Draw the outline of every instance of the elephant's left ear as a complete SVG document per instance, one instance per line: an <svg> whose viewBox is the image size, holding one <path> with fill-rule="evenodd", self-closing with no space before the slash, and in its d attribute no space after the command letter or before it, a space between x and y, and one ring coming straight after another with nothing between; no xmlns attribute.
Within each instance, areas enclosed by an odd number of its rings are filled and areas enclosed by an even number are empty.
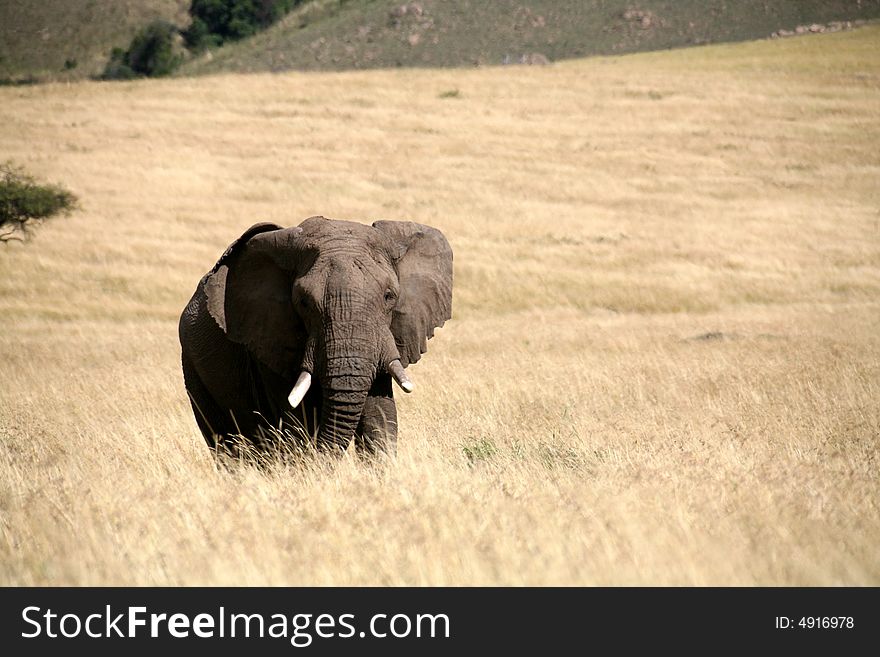
<svg viewBox="0 0 880 657"><path fill-rule="evenodd" d="M453 252L448 242L440 231L432 227L411 222L393 221L377 221L372 225L387 236L398 249L396 255L400 286L400 297L393 312L391 329L404 367L419 360L422 353L426 352L428 339L433 337L435 328L442 326L452 316Z"/></svg>

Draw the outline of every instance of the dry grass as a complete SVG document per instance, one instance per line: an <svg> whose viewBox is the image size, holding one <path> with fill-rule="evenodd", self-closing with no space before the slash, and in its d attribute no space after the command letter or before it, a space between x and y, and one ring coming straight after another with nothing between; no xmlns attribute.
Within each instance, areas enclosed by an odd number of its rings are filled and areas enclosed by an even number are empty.
<svg viewBox="0 0 880 657"><path fill-rule="evenodd" d="M880 185L880 29L852 33L566 63L547 68L269 75L0 89L0 150L42 178L63 182L81 198L82 212L46 223L32 242L0 250L0 584L880 584L880 461ZM407 218L435 225L447 234L456 252L455 317L430 344L430 353L413 369L417 392L400 400L402 431L399 459L387 468L363 466L353 458L296 468L217 470L204 447L187 403L179 370L176 318L202 273L241 230L261 219L290 225L313 213L348 219Z"/></svg>

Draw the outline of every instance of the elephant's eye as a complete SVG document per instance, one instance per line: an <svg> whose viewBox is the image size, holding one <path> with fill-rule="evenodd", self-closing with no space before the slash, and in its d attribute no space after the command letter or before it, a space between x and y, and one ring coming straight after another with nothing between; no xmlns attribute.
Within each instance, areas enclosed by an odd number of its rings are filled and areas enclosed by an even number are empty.
<svg viewBox="0 0 880 657"><path fill-rule="evenodd" d="M389 304L393 303L396 299L396 297L393 291L389 289L385 293L384 297L385 301Z"/></svg>

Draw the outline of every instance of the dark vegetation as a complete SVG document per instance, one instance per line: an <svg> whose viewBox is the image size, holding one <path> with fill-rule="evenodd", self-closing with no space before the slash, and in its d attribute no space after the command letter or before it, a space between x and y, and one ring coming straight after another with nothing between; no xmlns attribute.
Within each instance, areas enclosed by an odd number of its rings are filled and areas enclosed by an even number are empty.
<svg viewBox="0 0 880 657"><path fill-rule="evenodd" d="M77 199L71 192L57 185L40 184L23 170L10 162L0 164L0 242L15 239L23 240L36 222L60 212L68 212L76 208Z"/></svg>
<svg viewBox="0 0 880 657"><path fill-rule="evenodd" d="M165 21L158 20L150 23L136 34L128 49L114 48L109 61L102 76L105 79L129 79L137 77L160 77L168 75L182 62L183 56L175 42L178 37L178 29L172 24Z"/></svg>
<svg viewBox="0 0 880 657"><path fill-rule="evenodd" d="M239 40L253 35L271 25L302 0L192 0L189 10L191 21L189 26L182 30L171 23L163 20L155 20L137 32L128 49L114 48L109 61L101 77L105 79L129 79L137 77L160 77L170 75L186 58L188 49L194 53L199 53L210 47L218 47L227 42Z"/></svg>
<svg viewBox="0 0 880 657"><path fill-rule="evenodd" d="M297 4L301 4L303 0L192 0L189 12L192 17L192 24L183 32L188 48L198 52L208 47L217 47L228 41L234 41L251 36L257 32L270 26Z"/></svg>

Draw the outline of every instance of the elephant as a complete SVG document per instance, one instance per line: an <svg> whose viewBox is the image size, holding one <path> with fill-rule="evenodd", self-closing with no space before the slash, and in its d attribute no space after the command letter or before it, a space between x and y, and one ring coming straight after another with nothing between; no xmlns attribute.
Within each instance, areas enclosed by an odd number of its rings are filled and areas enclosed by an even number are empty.
<svg viewBox="0 0 880 657"><path fill-rule="evenodd" d="M179 330L184 380L198 427L212 451L228 453L231 449L264 455L291 441L307 442L321 452L343 453L354 439L357 454L367 457L397 454L397 412L391 380L407 393L415 387L405 368L419 360L435 330L452 317L453 252L445 236L435 228L408 221L377 221L370 225L315 216L287 229L272 223L256 223L233 242L199 283L180 317ZM283 428L299 425L299 439Z"/></svg>

